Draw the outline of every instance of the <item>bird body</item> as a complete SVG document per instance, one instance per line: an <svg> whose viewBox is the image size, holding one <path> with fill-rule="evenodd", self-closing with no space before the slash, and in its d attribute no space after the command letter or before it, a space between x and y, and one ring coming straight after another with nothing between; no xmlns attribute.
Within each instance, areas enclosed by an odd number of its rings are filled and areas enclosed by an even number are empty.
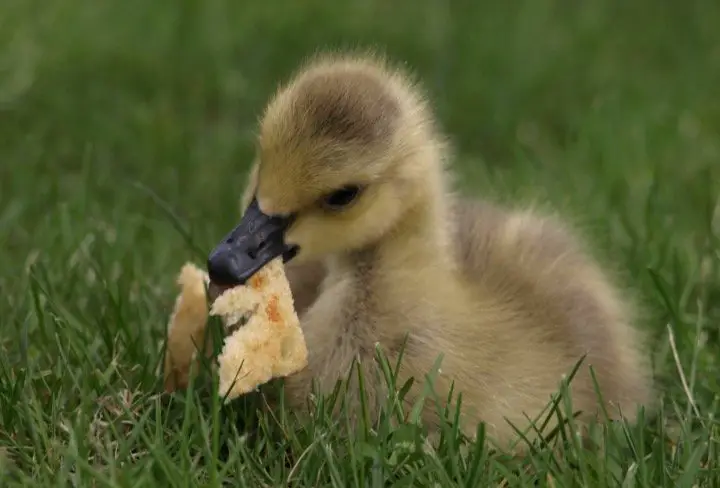
<svg viewBox="0 0 720 488"><path fill-rule="evenodd" d="M333 390L337 381L346 379L355 360L364 371L366 400L372 414L387 393L385 382L373 372L375 349L378 345L393 365L402 350L399 385L412 376L416 380L405 399L412 404L422 395L424 379L442 355L434 386L438 398L447 399L449 390L462 394L462 428L471 435L479 422L485 422L488 435L505 446L518 437L510 423L522 430L547 406L563 379L586 357L571 385L573 405L585 419L595 418L600 405L588 367L593 367L607 411L633 419L636 407L647 404L653 391L639 333L633 326L634 307L586 251L581 241L561 219L529 208L508 208L454 194L448 142L439 133L425 96L407 74L374 55L324 54L311 59L274 95L260 121L258 152L242 202L245 208L254 198L263 213L289 219L283 240L297 251L286 267L309 352L307 369L284 379L286 400L291 407L304 410L314 381L324 393ZM432 430L440 424L435 404L427 401L421 418ZM360 399L356 380L348 385L347 400L357 408Z"/></svg>

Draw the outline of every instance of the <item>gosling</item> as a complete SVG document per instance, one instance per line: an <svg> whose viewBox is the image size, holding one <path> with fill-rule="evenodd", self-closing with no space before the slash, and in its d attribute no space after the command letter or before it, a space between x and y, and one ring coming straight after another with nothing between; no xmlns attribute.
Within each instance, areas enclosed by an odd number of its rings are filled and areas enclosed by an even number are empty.
<svg viewBox="0 0 720 488"><path fill-rule="evenodd" d="M438 399L447 399L450 390L462 394L461 427L470 437L482 421L488 436L509 449L518 438L515 427L534 437L528 421L538 417L578 362L585 358L570 385L574 409L581 411L579 423L596 419L601 410L634 421L637 407L649 404L653 389L640 335L633 327L634 307L584 249L581 242L563 221L530 208L505 208L454 194L448 143L439 130L425 95L410 75L377 55L328 53L312 57L270 100L259 123L258 152L242 202L244 215L238 227L216 248L207 262L211 280L220 287L240 285L272 258L284 256L309 352L308 368L284 380L285 401L295 409L304 409L314 381L324 393L348 378L354 359L364 372L366 400L373 416L388 393L385 382L373 371L376 344L393 364L402 350L399 384L414 376L415 383L404 399L410 405L422 398L424 380L441 354L443 358L433 386ZM435 401L426 400L421 420L434 433L441 423ZM349 381L346 399L355 415L360 401L357 380ZM589 367L593 368L605 404L600 403Z"/></svg>

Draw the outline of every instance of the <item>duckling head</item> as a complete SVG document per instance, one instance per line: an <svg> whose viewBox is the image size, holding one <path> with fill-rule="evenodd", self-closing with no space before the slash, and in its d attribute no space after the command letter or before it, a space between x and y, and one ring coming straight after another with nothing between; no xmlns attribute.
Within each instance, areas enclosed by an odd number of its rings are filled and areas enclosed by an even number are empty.
<svg viewBox="0 0 720 488"><path fill-rule="evenodd" d="M433 119L422 95L404 72L390 67L381 58L370 55L351 57L324 55L310 60L286 85L281 86L266 108L259 123L257 169L254 197L238 226L214 250L208 262L209 277L215 282L233 285L242 283L269 261L281 255L287 260L305 261L352 253L376 245L425 212L410 212L418 206L432 208L444 186L444 144L433 125Z"/></svg>

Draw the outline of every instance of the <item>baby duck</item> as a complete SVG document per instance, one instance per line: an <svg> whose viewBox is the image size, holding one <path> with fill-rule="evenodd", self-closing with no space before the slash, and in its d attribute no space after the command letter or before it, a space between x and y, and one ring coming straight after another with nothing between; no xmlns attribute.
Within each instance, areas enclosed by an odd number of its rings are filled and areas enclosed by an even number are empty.
<svg viewBox="0 0 720 488"><path fill-rule="evenodd" d="M308 368L284 380L286 400L294 409L306 407L313 380L326 393L347 376L355 358L365 373L367 403L372 413L385 394L385 383L369 369L378 344L393 363L404 349L398 384L413 376L416 381L405 400L414 404L422 393L424 380L440 354L444 355L434 386L438 398L447 399L450 389L463 395L462 428L471 436L482 421L489 437L507 447L518 437L511 424L522 430L546 408L562 379L586 356L571 385L573 407L584 412L580 419L594 419L601 407L588 366L593 366L605 404L611 415L634 419L637 406L648 404L653 389L630 306L564 223L529 209L506 209L453 195L447 143L441 135L424 95L407 74L375 55L326 54L313 57L275 95L261 116L257 156L242 203L246 210L238 227L212 252L207 265L212 282L224 287L243 283L273 257L284 256L309 352ZM421 416L432 432L440 424L435 403L428 400ZM352 406L359 402L357 381L352 381L346 396Z"/></svg>

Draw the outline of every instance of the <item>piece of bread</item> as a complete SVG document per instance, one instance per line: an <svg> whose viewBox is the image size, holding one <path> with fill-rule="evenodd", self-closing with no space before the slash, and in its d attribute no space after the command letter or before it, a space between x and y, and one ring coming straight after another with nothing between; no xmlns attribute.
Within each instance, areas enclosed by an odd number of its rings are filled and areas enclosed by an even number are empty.
<svg viewBox="0 0 720 488"><path fill-rule="evenodd" d="M207 325L208 315L206 295L206 285L210 282L207 273L191 263L187 263L182 268L177 280L181 290L175 302L174 309L169 321L168 328L167 346L164 364L164 385L165 391L170 392L187 387L193 362L199 363L200 359L196 357L197 350L203 346ZM206 354L210 355L211 349L210 344L206 344Z"/></svg>
<svg viewBox="0 0 720 488"><path fill-rule="evenodd" d="M218 358L219 391L228 401L253 390L274 378L290 375L307 366L307 350L294 305L292 295L280 257L265 266L248 281L247 285L235 287L224 291L215 299L209 314L220 316L227 331L223 349ZM165 388L168 392L187 387L193 361L200 362L196 351L203 345L208 319L206 286L210 284L207 273L188 262L183 268L178 279L181 288L168 328L168 341L165 360ZM211 354L212 346L208 341L205 352L207 357Z"/></svg>
<svg viewBox="0 0 720 488"><path fill-rule="evenodd" d="M246 318L246 323L230 333L225 339L223 350L218 358L219 389L221 394L231 400L242 394L252 391L274 378L290 375L307 367L307 349L294 306L291 290L285 274L281 257L277 258L265 266L248 281L247 286L239 286L225 291L213 303L210 314L221 316L227 328L231 328Z"/></svg>

